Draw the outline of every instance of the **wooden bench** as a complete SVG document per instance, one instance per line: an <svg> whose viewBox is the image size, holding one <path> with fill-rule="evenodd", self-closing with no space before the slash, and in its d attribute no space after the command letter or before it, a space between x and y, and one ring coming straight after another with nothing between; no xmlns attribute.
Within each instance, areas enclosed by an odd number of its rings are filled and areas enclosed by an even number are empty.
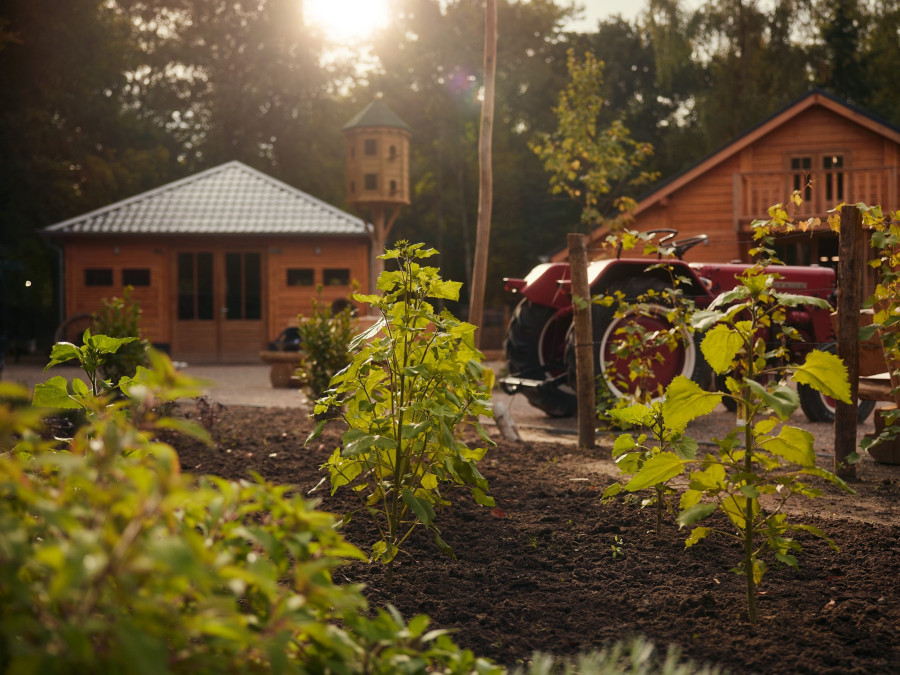
<svg viewBox="0 0 900 675"><path fill-rule="evenodd" d="M270 365L269 377L272 388L298 388L302 386L300 379L296 376L296 371L301 362L302 352L296 351L260 351L260 357L263 362Z"/></svg>

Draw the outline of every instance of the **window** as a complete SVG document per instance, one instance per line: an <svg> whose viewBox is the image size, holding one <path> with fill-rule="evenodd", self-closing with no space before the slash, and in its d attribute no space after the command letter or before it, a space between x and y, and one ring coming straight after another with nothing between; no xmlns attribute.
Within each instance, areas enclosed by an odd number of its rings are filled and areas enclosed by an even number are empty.
<svg viewBox="0 0 900 675"><path fill-rule="evenodd" d="M146 286L151 286L151 274L150 269L142 268L135 268L131 269L122 269L122 282L123 286L131 286L135 287Z"/></svg>
<svg viewBox="0 0 900 675"><path fill-rule="evenodd" d="M397 191L397 183L395 180L391 180L390 183L390 193L394 195Z"/></svg>
<svg viewBox="0 0 900 675"><path fill-rule="evenodd" d="M211 253L179 253L177 257L178 299L178 320L210 320L214 319L213 304L213 262Z"/></svg>
<svg viewBox="0 0 900 675"><path fill-rule="evenodd" d="M397 154L396 147L392 144L389 148L389 157L390 161L395 159Z"/></svg>
<svg viewBox="0 0 900 675"><path fill-rule="evenodd" d="M350 184L350 192L351 194L355 194L355 181L351 181Z"/></svg>
<svg viewBox="0 0 900 675"><path fill-rule="evenodd" d="M113 286L113 272L111 268L88 268L84 270L85 286Z"/></svg>
<svg viewBox="0 0 900 675"><path fill-rule="evenodd" d="M325 286L350 286L350 270L345 268L333 268L323 270L323 278Z"/></svg>
<svg viewBox="0 0 900 675"><path fill-rule="evenodd" d="M368 191L372 191L377 190L378 177L377 174L364 174L364 189Z"/></svg>
<svg viewBox="0 0 900 675"><path fill-rule="evenodd" d="M246 253L233 252L225 254L226 302L226 320L259 320L261 316L261 257L259 253Z"/></svg>
<svg viewBox="0 0 900 675"><path fill-rule="evenodd" d="M287 286L313 286L315 277L314 270L310 268L289 268L287 271Z"/></svg>
<svg viewBox="0 0 900 675"><path fill-rule="evenodd" d="M350 145L349 150L349 156L351 159L355 158L355 145Z"/></svg>
<svg viewBox="0 0 900 675"><path fill-rule="evenodd" d="M793 173L793 190L801 192L804 200L810 200L811 196L810 175L812 168L812 161L811 157L795 157L791 159L791 169Z"/></svg>
<svg viewBox="0 0 900 675"><path fill-rule="evenodd" d="M823 164L826 199L829 203L836 202L844 201L844 163L843 156L839 155L828 155L823 157Z"/></svg>
<svg viewBox="0 0 900 675"><path fill-rule="evenodd" d="M373 156L377 154L377 139L364 139L364 154L367 156Z"/></svg>

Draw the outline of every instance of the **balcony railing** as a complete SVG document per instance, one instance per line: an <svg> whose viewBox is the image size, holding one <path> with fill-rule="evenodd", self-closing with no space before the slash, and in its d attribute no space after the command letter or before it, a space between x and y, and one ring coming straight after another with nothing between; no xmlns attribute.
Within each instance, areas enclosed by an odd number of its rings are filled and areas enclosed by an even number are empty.
<svg viewBox="0 0 900 675"><path fill-rule="evenodd" d="M852 168L812 171L808 173L794 171L772 172L747 172L735 174L735 216L738 225L745 225L758 218L766 218L770 205L787 202L795 189L799 190L804 200L795 215L800 218L818 217L824 219L837 203L854 203L863 202L870 205L881 205L887 209L897 209L898 183L897 167L878 167L874 168Z"/></svg>

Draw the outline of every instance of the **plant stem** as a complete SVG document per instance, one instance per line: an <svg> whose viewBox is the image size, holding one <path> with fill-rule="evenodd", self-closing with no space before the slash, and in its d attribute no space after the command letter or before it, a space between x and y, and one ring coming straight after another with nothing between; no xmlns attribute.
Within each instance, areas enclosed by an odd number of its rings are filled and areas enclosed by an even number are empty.
<svg viewBox="0 0 900 675"><path fill-rule="evenodd" d="M750 623L754 625L757 623L755 571L753 565L753 556L754 526L753 507L756 500L746 496L745 510L744 547L744 567L747 583L747 591L748 613ZM749 476L752 470L752 460L753 436L750 411L748 410L745 429L745 446L744 469L745 474ZM749 391L745 391L743 400L748 401Z"/></svg>

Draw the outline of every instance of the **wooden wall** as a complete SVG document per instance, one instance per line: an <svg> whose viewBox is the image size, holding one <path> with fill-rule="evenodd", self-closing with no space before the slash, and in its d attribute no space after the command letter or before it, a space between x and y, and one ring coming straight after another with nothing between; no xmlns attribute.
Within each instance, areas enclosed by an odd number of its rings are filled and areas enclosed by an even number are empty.
<svg viewBox="0 0 900 675"><path fill-rule="evenodd" d="M301 240L287 240L271 242L268 257L268 286L270 294L269 333L273 339L286 327L298 324L298 315L310 313L318 285L322 285L322 301L329 304L340 297L349 299L354 291L353 286L325 285L324 272L329 268L349 269L351 283L355 281L359 286L359 293L369 293L370 244L367 238L323 238ZM288 271L292 269L313 269L314 286L289 286L287 282Z"/></svg>
<svg viewBox="0 0 900 675"><path fill-rule="evenodd" d="M673 228L678 230L680 238L702 234L710 236L709 246L694 247L686 256L687 260L700 262L729 261L744 258L749 247L749 222L737 223L736 176L741 173L758 171L785 172L785 189L776 201L787 201L790 196L789 172L791 158L806 154L816 157L826 152L844 156L845 169L885 167L894 167L892 178L854 197L854 183L848 178L847 202L866 201L892 209L898 208L900 151L897 144L841 115L816 105L804 111L769 132L753 143L706 170L670 194L651 203L637 215L632 228L641 231L657 228ZM768 217L764 210L754 216L760 218Z"/></svg>
<svg viewBox="0 0 900 675"><path fill-rule="evenodd" d="M65 316L100 311L104 298L121 297L124 290L122 271L130 269L147 269L150 274L150 286L136 286L131 296L142 305L141 327L143 335L152 342L169 346L173 357L192 361L211 360L247 360L278 336L285 327L297 324L298 314L309 314L318 285L322 285L322 301L329 304L339 298L349 298L354 291L352 283L357 281L359 292L369 293L369 237L120 237L73 238L65 242ZM260 251L262 266L262 316L260 322L241 321L215 322L177 322L176 254L188 251L213 252L217 262L226 251ZM86 286L85 270L107 269L112 271L112 285ZM308 286L288 285L288 269L308 269L313 271L313 284ZM348 270L350 285L327 285L324 274L329 269ZM223 274L221 264L216 262L216 278Z"/></svg>

